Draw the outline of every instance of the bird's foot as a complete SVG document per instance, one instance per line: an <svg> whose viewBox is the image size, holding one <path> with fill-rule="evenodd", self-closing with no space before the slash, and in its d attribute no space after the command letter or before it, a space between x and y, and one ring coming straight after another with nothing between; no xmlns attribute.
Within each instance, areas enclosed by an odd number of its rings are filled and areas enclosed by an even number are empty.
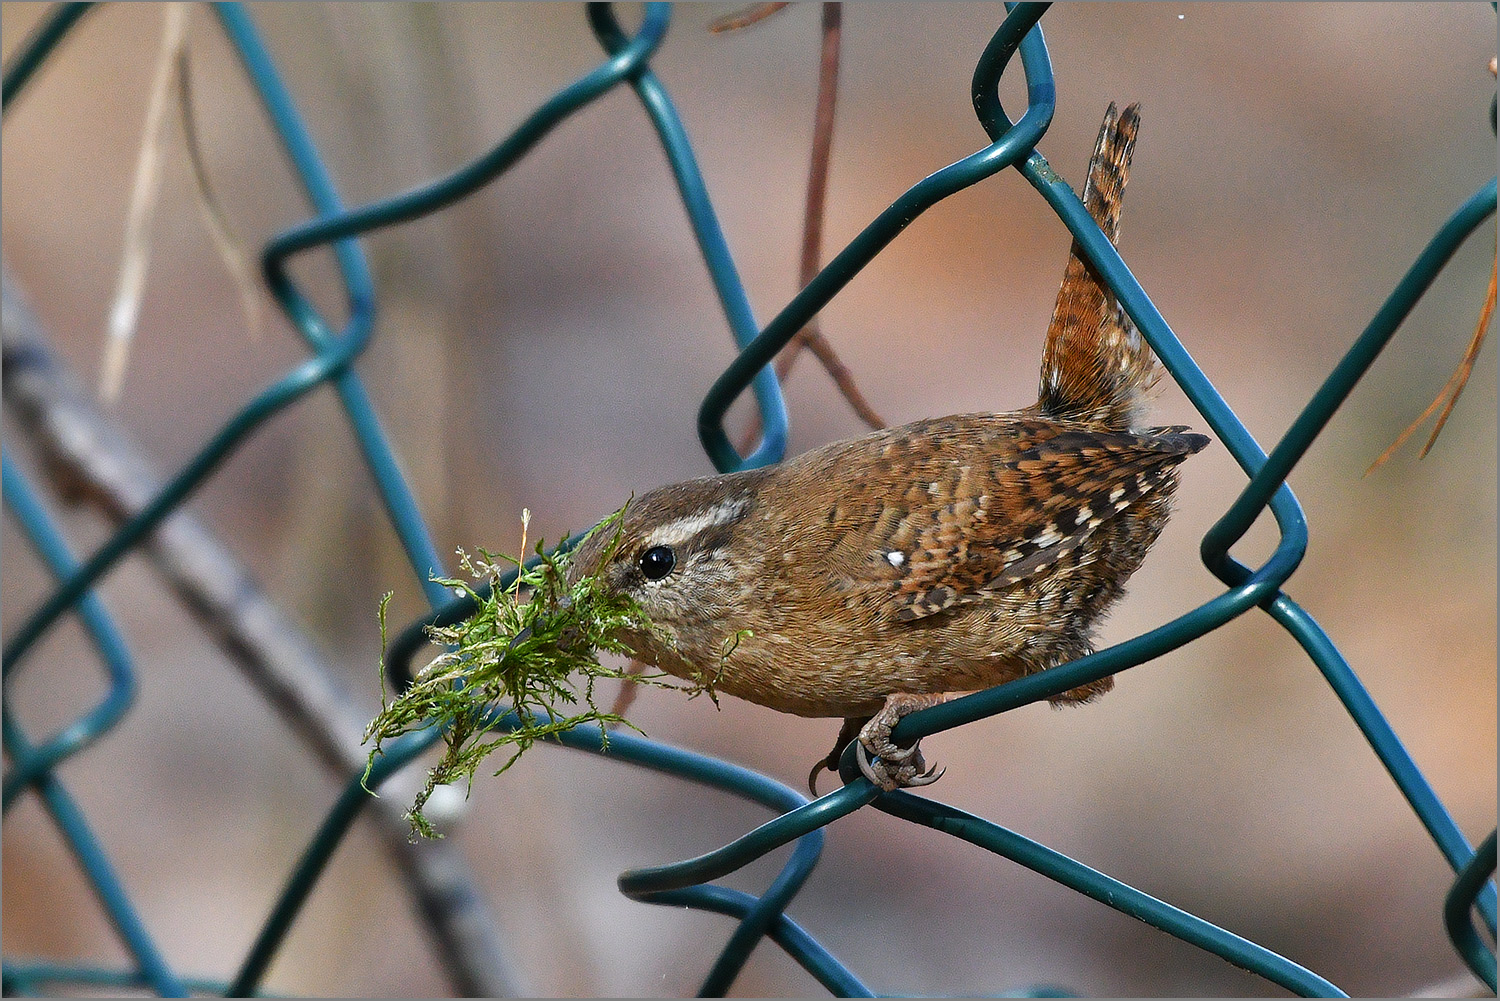
<svg viewBox="0 0 1500 1001"><path fill-rule="evenodd" d="M927 768L918 743L904 748L891 742L891 731L904 716L916 711L940 704L948 699L948 695L939 693L919 695L896 693L888 696L882 709L860 728L856 756L861 772L873 783L888 792L900 788L924 786L936 781L945 771L935 766Z"/></svg>

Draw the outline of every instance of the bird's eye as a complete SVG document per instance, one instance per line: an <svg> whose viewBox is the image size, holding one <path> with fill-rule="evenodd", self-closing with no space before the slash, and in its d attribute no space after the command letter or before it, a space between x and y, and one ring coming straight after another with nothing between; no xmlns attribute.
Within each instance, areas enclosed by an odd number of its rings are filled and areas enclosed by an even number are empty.
<svg viewBox="0 0 1500 1001"><path fill-rule="evenodd" d="M648 549L640 556L639 565L642 574L649 580L655 581L664 578L671 572L675 565L675 555L672 549L667 546L658 545Z"/></svg>

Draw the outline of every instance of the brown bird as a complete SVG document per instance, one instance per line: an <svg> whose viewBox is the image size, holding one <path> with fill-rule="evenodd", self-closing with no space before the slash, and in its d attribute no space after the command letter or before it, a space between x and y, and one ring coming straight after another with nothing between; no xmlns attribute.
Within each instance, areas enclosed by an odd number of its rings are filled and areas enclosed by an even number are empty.
<svg viewBox="0 0 1500 1001"><path fill-rule="evenodd" d="M576 553L572 576L590 573L637 600L660 632L627 636L638 659L682 678L713 681L715 689L782 711L810 717L845 717L835 750L812 770L834 769L843 746L857 735L861 769L885 790L934 781L917 747L894 746L890 731L903 715L951 697L1054 667L1089 653L1095 623L1118 597L1167 522L1178 464L1210 441L1183 428L1140 426L1145 395L1160 374L1153 353L1074 245L1046 339L1038 403L1017 412L970 414L924 420L821 446L777 465L660 487L626 506L616 547L609 532L596 534ZM1134 104L1121 114L1109 106L1090 165L1083 202L1112 242L1117 239L1120 206L1140 116ZM1113 687L1109 678L1057 695L1053 703L1083 703Z"/></svg>

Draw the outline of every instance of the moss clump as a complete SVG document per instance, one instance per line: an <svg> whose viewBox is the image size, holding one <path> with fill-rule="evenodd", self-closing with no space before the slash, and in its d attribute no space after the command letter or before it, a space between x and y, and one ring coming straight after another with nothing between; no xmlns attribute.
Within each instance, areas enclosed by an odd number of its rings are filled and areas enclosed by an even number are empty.
<svg viewBox="0 0 1500 1001"><path fill-rule="evenodd" d="M547 553L539 541L536 561L528 568L520 560L481 549L475 558L459 549L460 565L482 588L460 579L437 578L438 582L471 597L479 609L467 620L451 627L427 627L432 641L452 647L425 667L407 690L391 700L386 696L382 661L382 710L367 727L365 741L374 740L369 763L381 752L382 742L433 725L442 726L446 748L408 814L415 835L437 837L421 810L436 786L464 778L470 785L481 761L503 746L512 750L509 758L494 774L505 772L535 742L585 724L629 723L621 715L599 709L594 691L597 680L626 678L627 670L600 665L599 652L631 654L621 633L650 631L653 627L634 600L609 589L587 574L568 586L569 553ZM609 551L619 545L623 507L592 530L614 532ZM663 685L660 674L629 674L633 681ZM388 593L379 606L383 649ZM525 554L529 512L523 512L521 554ZM507 729L497 729L507 707L516 715ZM513 567L518 573L507 587L502 582Z"/></svg>

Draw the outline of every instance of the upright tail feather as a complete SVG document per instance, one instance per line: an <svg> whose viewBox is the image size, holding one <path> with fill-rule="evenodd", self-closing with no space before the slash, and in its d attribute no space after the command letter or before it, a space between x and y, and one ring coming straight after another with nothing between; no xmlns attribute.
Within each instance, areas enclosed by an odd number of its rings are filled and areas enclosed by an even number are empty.
<svg viewBox="0 0 1500 1001"><path fill-rule="evenodd" d="M1146 396L1160 375L1154 354L1074 242L1045 342L1038 410L1052 417L1085 421L1115 430L1138 430ZM1107 110L1089 166L1082 200L1111 243L1117 242L1122 201L1139 124L1139 105L1132 104L1119 114L1112 102Z"/></svg>

